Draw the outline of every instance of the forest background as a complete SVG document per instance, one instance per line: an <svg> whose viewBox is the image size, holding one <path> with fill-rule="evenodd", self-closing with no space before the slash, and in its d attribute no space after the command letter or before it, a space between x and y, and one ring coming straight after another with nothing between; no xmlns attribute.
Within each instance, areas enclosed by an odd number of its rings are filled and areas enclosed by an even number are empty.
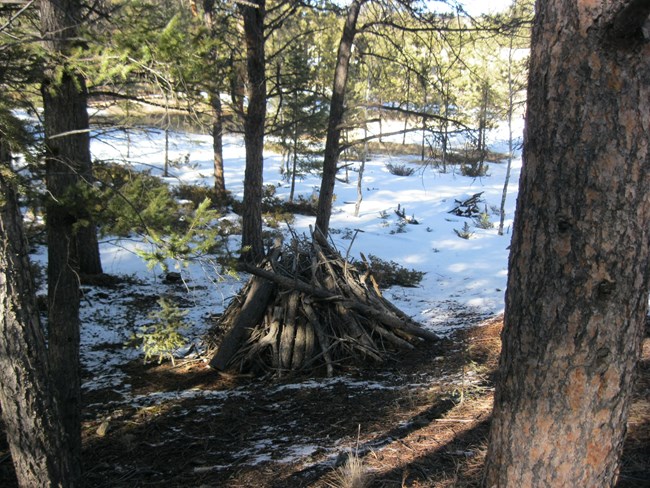
<svg viewBox="0 0 650 488"><path fill-rule="evenodd" d="M72 464L50 468L45 477L79 476L74 459L81 456L79 332L79 278L90 287L112 283L103 272L96 236L142 237L150 246L139 254L153 266L163 266L165 281L182 280L184 264L208 257L216 277L238 268L237 261L258 263L279 232L272 229L297 214L316 215L316 225L328 235L336 177L349 182L351 173L358 178L353 213L357 217L369 189L362 176L374 153L390 156L384 168L398 180L421 168L481 181L490 176L490 161L504 161L502 201L471 207L469 224L450 228L459 240L472 240L473 226L489 228L497 214L496 235L508 233L505 209L509 175L517 140L512 121L522 113L532 5L517 1L501 14L473 16L452 2L353 2L347 8L326 2L296 2L223 4L186 2L108 2L86 6L76 2L2 3L2 34L8 41L3 45L2 108L3 190L11 201L11 188L20 188L18 204L28 215L30 243L36 245L45 221L48 246L47 315L50 369L35 384L46 384L51 374L56 402L65 414L63 444L71 443ZM174 137L182 127L212 135L212 186L196 186L174 181L178 169L191 165L191 159L174 153ZM153 326L135 332L133 339L149 357L171 357L181 346L179 307L161 299ZM232 194L227 186L224 145L226 135L243 134L246 148L243 194ZM154 127L160 131L161 176L135 153L139 133ZM90 149L90 136L104 142L118 132L126 139L126 156L122 162L100 160ZM282 181L289 193L263 185L264 150L281 155ZM418 272L374 257L369 264L395 272L409 287L418 283ZM489 132L500 124L508 127L501 154L493 154L488 144ZM397 203L396 235L417 220ZM306 194L295 189L312 176L332 185ZM471 204L478 193L463 193L460 203ZM56 447L56 442L46 441L46 450ZM168 268L178 263L180 275Z"/></svg>

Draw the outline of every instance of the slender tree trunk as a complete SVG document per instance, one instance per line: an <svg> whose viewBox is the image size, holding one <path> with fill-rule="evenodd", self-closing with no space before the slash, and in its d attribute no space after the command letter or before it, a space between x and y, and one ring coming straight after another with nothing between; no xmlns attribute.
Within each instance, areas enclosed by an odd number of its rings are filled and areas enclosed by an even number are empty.
<svg viewBox="0 0 650 488"><path fill-rule="evenodd" d="M410 71L407 71L406 80L406 109L410 111L410 94L411 76ZM409 119L408 115L404 115L404 131L402 135L402 145L406 145L406 135L408 127L408 123Z"/></svg>
<svg viewBox="0 0 650 488"><path fill-rule="evenodd" d="M537 2L532 42L523 166L510 260L503 344L486 469L486 487L542 486L585 487L613 486L616 482L632 386L647 311L650 264L650 146L647 139L650 132L650 45L640 29L650 14L650 1L577 2L568 0L551 0Z"/></svg>
<svg viewBox="0 0 650 488"><path fill-rule="evenodd" d="M262 232L261 203L263 186L263 156L266 109L265 46L264 29L265 7L265 0L255 0L257 1L239 5L243 15L247 54L248 92L248 107L245 120L245 134L246 162L243 205L242 252L242 259L252 262L260 260L264 255Z"/></svg>
<svg viewBox="0 0 650 488"><path fill-rule="evenodd" d="M426 136L426 116L422 117L421 125L422 129L421 130L421 161L425 160ZM424 88L424 111L426 111L427 99L427 91L426 87L422 87Z"/></svg>
<svg viewBox="0 0 650 488"><path fill-rule="evenodd" d="M478 156L478 161L475 167L476 173L479 177L483 175L484 162L487 156L486 138L487 128L487 113L489 98L489 87L486 80L482 87L482 97L479 118L479 124L477 148Z"/></svg>
<svg viewBox="0 0 650 488"><path fill-rule="evenodd" d="M295 188L297 172L298 164L298 133L297 124L294 124L292 139L291 158L292 163L291 170L291 182L290 187L289 202L293 202L295 194Z"/></svg>
<svg viewBox="0 0 650 488"><path fill-rule="evenodd" d="M67 112L59 112L55 118L50 117L50 123L46 128L47 143L56 147L60 146L68 148L74 152L61 154L69 163L67 171L76 172L79 180L89 185L93 184L92 160L90 152L89 121L87 111L87 90L84 78L72 70L64 68L66 72L60 85L56 84L52 79L44 81L48 91L50 105L56 105ZM42 29L45 37L44 46L52 58L52 63L64 65L64 58L77 40L81 5L79 0L44 0L41 4L41 19ZM82 273L90 275L101 274L102 270L95 224L92 217L87 211L84 204L80 203L76 211L79 218L79 224L75 229L78 251L79 268ZM71 131L77 132L74 136L60 136ZM49 110L44 99L44 111ZM56 141L51 140L52 135L60 139ZM66 142L65 139L74 139L74 142ZM45 77L54 77L51 73Z"/></svg>
<svg viewBox="0 0 650 488"><path fill-rule="evenodd" d="M169 177L169 165L170 161L169 156L169 139L170 125L169 104L169 100L167 94L165 93L165 98L164 137L164 162L163 177Z"/></svg>
<svg viewBox="0 0 650 488"><path fill-rule="evenodd" d="M220 92L220 83L210 83L209 90L209 100L212 111L213 162L214 186L216 201L221 205L227 203L227 192L225 182L223 154L223 110ZM216 35L215 31L214 12L215 0L203 0L204 23L208 30L211 38ZM213 63L216 63L217 57L217 52L214 48L211 53L213 58Z"/></svg>
<svg viewBox="0 0 650 488"><path fill-rule="evenodd" d="M504 231L505 207L511 171L513 156L513 131L512 127L514 103L514 83L512 71L513 59L513 38L511 37L509 42L508 63L508 107L507 111L509 140L508 141L508 157L505 176L500 205L500 219L498 229L498 234L503 235Z"/></svg>
<svg viewBox="0 0 650 488"><path fill-rule="evenodd" d="M443 174L447 172L447 162L449 142L449 123L448 119L450 110L449 111L450 105L449 82L444 83L443 94L444 102L443 100L444 113L444 117L441 122L442 126L442 150L441 161L443 170Z"/></svg>
<svg viewBox="0 0 650 488"><path fill-rule="evenodd" d="M370 94L370 70L368 69L366 84L365 102L366 106L364 109L364 148L359 167L357 185L357 197L355 205L354 217L359 217L360 208L363 198L363 175L368 155L368 112L367 105L369 104Z"/></svg>
<svg viewBox="0 0 650 488"><path fill-rule="evenodd" d="M63 200L80 180L74 168L75 136L53 140L56 144L48 144L46 150L46 184L49 198L46 204L48 247L48 346L52 378L57 401L62 412L67 439L75 460L74 465L80 466L81 443L80 424L79 299L79 269L75 226L77 218L72 207ZM52 127L69 117L67 105L61 103L60 97L50 97L47 84L43 90L45 125L46 134L58 133ZM61 85L73 90L74 81L65 75Z"/></svg>
<svg viewBox="0 0 650 488"><path fill-rule="evenodd" d="M223 154L223 112L219 92L210 94L210 100L212 108L212 115L213 119L212 124L213 149L214 175L214 188L217 201L221 204L225 203L227 199L227 192L225 182Z"/></svg>
<svg viewBox="0 0 650 488"><path fill-rule="evenodd" d="M357 30L356 25L360 10L366 0L353 0L349 7L338 51L335 71L324 155L322 180L320 190L316 221L315 225L323 235L328 235L331 215L340 146L341 124L343 120L344 111L345 93L348 75L349 63L352 52L352 47Z"/></svg>
<svg viewBox="0 0 650 488"><path fill-rule="evenodd" d="M72 457L72 479L79 479L81 467L79 328L79 279L78 230L83 224L79 219L86 216L86 202L79 196L78 186L90 163L88 123L84 80L65 66L62 74L54 75L55 67L46 70L42 86L44 117L47 201L46 209L48 248L48 347L50 370L55 397L61 412L69 451ZM76 34L80 5L76 0L65 1L41 0L40 7L42 28L45 36L44 46L52 56L55 63L64 64L64 56Z"/></svg>
<svg viewBox="0 0 650 488"><path fill-rule="evenodd" d="M0 404L7 437L18 482L21 487L77 487L76 471L71 467L73 462L63 440L64 434L60 415L49 388L49 375L46 346L39 321L28 256L28 246L23 232L22 219L14 189L7 179L9 164L8 154L0 139L0 236Z"/></svg>

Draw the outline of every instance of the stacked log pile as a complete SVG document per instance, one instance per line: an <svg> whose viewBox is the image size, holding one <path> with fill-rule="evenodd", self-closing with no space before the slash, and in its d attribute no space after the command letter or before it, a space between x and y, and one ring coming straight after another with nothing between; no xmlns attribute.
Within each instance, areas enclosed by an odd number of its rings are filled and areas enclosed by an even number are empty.
<svg viewBox="0 0 650 488"><path fill-rule="evenodd" d="M321 234L314 232L311 241L294 238L292 244L280 252L276 251L261 267L242 263L242 269L253 276L224 312L219 325L226 333L210 362L211 366L221 370L234 369L244 373L283 375L290 372L311 372L321 370L331 377L338 367L365 361L383 362L391 352L402 349L412 349L417 342L423 340L438 341L438 336L425 329L385 299L374 281L370 270L362 273L339 253Z"/></svg>

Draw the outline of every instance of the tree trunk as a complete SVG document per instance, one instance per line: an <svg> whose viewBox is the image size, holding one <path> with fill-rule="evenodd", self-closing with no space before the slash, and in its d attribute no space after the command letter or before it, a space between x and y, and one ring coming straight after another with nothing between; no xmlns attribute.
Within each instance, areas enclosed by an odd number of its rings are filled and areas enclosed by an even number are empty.
<svg viewBox="0 0 650 488"><path fill-rule="evenodd" d="M212 108L212 115L213 119L212 124L213 148L214 174L214 187L216 200L220 205L225 203L227 199L227 192L225 183L223 153L223 111L219 91L210 95L210 100Z"/></svg>
<svg viewBox="0 0 650 488"><path fill-rule="evenodd" d="M209 95L209 100L212 111L213 162L214 187L216 203L220 205L225 205L228 198L225 182L223 159L223 109L220 94L221 83L216 83L210 82L208 87ZM204 23L209 32L211 38L216 37L214 15L215 0L203 0L203 7L204 15L203 17ZM211 52L213 64L217 64L218 60L218 54L217 50L213 48ZM221 78L218 72L216 78Z"/></svg>
<svg viewBox="0 0 650 488"><path fill-rule="evenodd" d="M514 49L513 46L513 37L511 36L509 40L508 63L508 72L507 76L508 82L508 105L507 110L508 132L509 136L508 141L508 156L504 183L500 205L500 219L498 229L498 235L504 235L505 207L507 194L511 173L513 154L513 131L512 126L513 118L514 100L515 90L512 70Z"/></svg>
<svg viewBox="0 0 650 488"><path fill-rule="evenodd" d="M46 184L49 198L46 205L48 248L48 347L53 384L56 398L62 413L68 441L75 460L74 465L79 466L81 447L80 421L79 304L80 297L79 284L79 269L75 228L77 221L74 209L63 200L80 180L74 170L74 159L64 156L74 154L80 144L75 140L77 136L55 139L56 144L46 144ZM59 97L52 97L48 86L44 85L43 91L45 123L45 132L50 134L58 132L51 128L69 117L67 106L62 104ZM60 85L70 88L75 82L65 74Z"/></svg>
<svg viewBox="0 0 650 488"><path fill-rule="evenodd" d="M77 480L68 451L64 446L64 435L57 406L54 402L48 386L49 382L46 346L38 316L28 257L28 245L24 236L22 221L15 192L4 171L8 165L8 155L0 140L0 165L4 168L0 172L0 258L0 403L8 441L18 482L21 487L77 487Z"/></svg>
<svg viewBox="0 0 650 488"><path fill-rule="evenodd" d="M298 164L298 133L296 124L294 124L292 139L291 158L292 163L291 168L291 178L289 198L289 202L291 203L294 201L296 181Z"/></svg>
<svg viewBox="0 0 650 488"><path fill-rule="evenodd" d="M67 172L76 172L79 180L91 186L94 182L90 149L89 122L87 111L87 91L85 79L66 67L64 76L60 84L54 81L55 74L49 72L44 83L48 90L48 100L43 99L46 118L48 110L56 112L45 127L47 144L52 146L59 156L68 162ZM44 46L52 58L52 64L65 64L64 58L77 40L77 35L81 14L81 6L78 0L44 0L41 4L41 25L45 37ZM80 202L76 210L79 221L75 229L77 243L80 272L90 275L102 274L102 270L95 224L85 205ZM66 136L60 135L73 131L76 135ZM56 140L51 137L56 136Z"/></svg>
<svg viewBox="0 0 650 488"><path fill-rule="evenodd" d="M356 25L360 10L366 0L354 0L348 8L348 12L339 47L337 57L330 108L323 165L323 171L315 226L324 236L328 234L331 215L338 160L340 149L341 124L343 120L345 96L349 64L352 52L352 46L357 30Z"/></svg>
<svg viewBox="0 0 650 488"><path fill-rule="evenodd" d="M248 107L245 119L245 131L246 165L244 186L242 236L242 259L251 262L258 261L264 256L264 249L262 237L261 205L263 182L263 156L266 109L265 46L264 29L265 7L265 0L238 4L244 17L244 27L247 52L248 94Z"/></svg>
<svg viewBox="0 0 650 488"><path fill-rule="evenodd" d="M72 456L71 468L75 471L73 479L80 477L81 461L79 331L79 244L86 249L87 243L79 243L77 231L87 222L86 203L77 188L83 175L89 174L90 156L85 84L83 78L64 66L62 74L55 74L57 68L53 66L46 70L42 86L46 148L46 184L48 196L46 212L48 243L48 352L55 397L61 411L68 447ZM42 30L45 34L44 46L53 58L52 63L63 64L65 55L76 35L77 20L80 15L80 5L76 0L64 1L42 0L40 6Z"/></svg>
<svg viewBox="0 0 650 488"><path fill-rule="evenodd" d="M538 2L532 42L523 168L510 258L503 345L486 469L486 486L613 486L616 482L635 368L639 355L648 301L650 218L650 150L647 136L650 131L650 45L640 29L650 13L650 2L623 1L587 2L554 0Z"/></svg>

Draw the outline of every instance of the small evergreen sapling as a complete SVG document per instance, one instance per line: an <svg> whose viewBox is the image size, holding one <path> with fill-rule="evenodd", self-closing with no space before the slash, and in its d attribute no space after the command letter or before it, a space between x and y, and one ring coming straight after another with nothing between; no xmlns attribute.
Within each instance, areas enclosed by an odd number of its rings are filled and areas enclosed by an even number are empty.
<svg viewBox="0 0 650 488"><path fill-rule="evenodd" d="M474 233L467 222L464 222L464 224L462 230L454 229L453 228L454 231L460 238L465 239L470 239Z"/></svg>
<svg viewBox="0 0 650 488"><path fill-rule="evenodd" d="M486 204L484 211L474 218L475 226L482 229L491 229L495 226L490 220L488 212L487 205Z"/></svg>
<svg viewBox="0 0 650 488"><path fill-rule="evenodd" d="M150 314L148 317L154 321L151 325L141 327L140 331L135 334L136 339L140 340L142 344L142 349L145 355L144 359L145 363L150 361L152 357L157 356L159 365L166 358L170 359L175 366L174 353L185 345L186 341L181 331L188 328L184 318L188 312L179 309L176 305L165 298L161 297L158 302L160 309Z"/></svg>

